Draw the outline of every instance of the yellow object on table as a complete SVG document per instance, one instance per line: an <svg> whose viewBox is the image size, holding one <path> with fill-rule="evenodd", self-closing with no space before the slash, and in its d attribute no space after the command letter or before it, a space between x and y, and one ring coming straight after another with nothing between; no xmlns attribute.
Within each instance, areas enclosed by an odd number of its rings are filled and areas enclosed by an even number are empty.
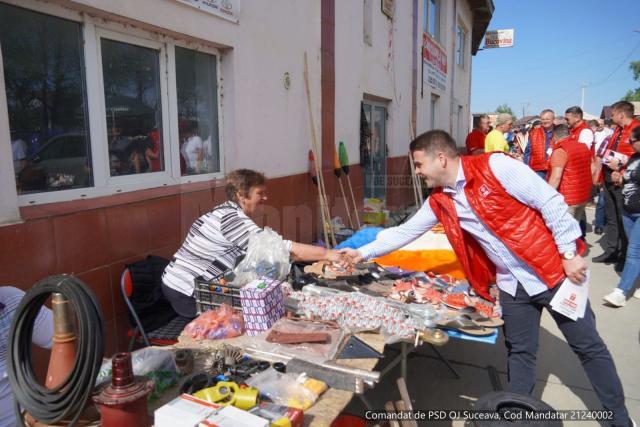
<svg viewBox="0 0 640 427"><path fill-rule="evenodd" d="M328 388L327 384L325 382L311 378L308 378L302 385L314 393L319 396L323 394Z"/></svg>
<svg viewBox="0 0 640 427"><path fill-rule="evenodd" d="M207 402L219 404L223 406L232 405L240 409L247 410L253 407L257 404L258 394L258 389L251 387L244 387L240 388L236 383L232 382L219 381L215 386L203 389L194 394L194 396Z"/></svg>

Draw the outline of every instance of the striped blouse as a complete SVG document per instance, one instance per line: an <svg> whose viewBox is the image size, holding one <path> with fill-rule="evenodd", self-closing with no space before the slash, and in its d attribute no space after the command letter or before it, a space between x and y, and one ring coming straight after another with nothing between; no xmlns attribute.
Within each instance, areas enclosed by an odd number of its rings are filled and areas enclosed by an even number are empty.
<svg viewBox="0 0 640 427"><path fill-rule="evenodd" d="M238 204L231 201L227 201L197 219L191 227L185 240L164 271L162 280L165 286L189 296L193 295L195 278L201 276L206 280L211 280L234 268L238 257L246 253L250 234L260 229L242 210ZM291 241L285 240L286 249L291 250Z"/></svg>

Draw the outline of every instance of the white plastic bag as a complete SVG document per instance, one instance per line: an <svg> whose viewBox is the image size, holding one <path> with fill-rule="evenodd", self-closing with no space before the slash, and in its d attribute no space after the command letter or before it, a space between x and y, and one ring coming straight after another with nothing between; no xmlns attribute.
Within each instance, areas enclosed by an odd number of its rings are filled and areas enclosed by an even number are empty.
<svg viewBox="0 0 640 427"><path fill-rule="evenodd" d="M257 388L261 396L266 396L275 403L287 406L306 410L313 405L319 396L296 381L294 377L288 374L281 373L272 368L268 369L260 373L254 375L247 380L247 385Z"/></svg>
<svg viewBox="0 0 640 427"><path fill-rule="evenodd" d="M257 278L264 277L277 280L284 281L288 275L290 268L290 255L281 236L267 226L263 229L251 234L249 238L247 254L234 271L235 275L234 284L241 286Z"/></svg>
<svg viewBox="0 0 640 427"><path fill-rule="evenodd" d="M153 371L174 372L178 372L171 349L160 349L156 347L146 347L141 349L131 352L131 356L133 371L134 375L139 376L145 375ZM112 370L112 360L108 359L102 365L97 377L96 386L111 380Z"/></svg>

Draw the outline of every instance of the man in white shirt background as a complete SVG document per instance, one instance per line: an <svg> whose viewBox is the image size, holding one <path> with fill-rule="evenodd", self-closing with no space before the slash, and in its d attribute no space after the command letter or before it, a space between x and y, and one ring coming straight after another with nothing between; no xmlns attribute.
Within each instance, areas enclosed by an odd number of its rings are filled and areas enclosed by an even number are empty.
<svg viewBox="0 0 640 427"><path fill-rule="evenodd" d="M573 106L568 108L565 112L565 119L571 130L571 133L579 142L584 143L594 154L594 133L583 119L583 112L581 108L577 106Z"/></svg>

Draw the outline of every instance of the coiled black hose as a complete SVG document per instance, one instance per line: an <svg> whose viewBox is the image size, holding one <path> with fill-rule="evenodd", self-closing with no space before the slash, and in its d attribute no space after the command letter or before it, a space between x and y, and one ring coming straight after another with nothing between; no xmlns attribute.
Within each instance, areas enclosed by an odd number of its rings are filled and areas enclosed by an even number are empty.
<svg viewBox="0 0 640 427"><path fill-rule="evenodd" d="M104 351L104 328L102 311L95 295L83 282L71 275L49 276L35 284L24 296L15 313L10 332L8 346L8 371L10 383L15 397L15 407L17 420L22 420L21 407L39 421L49 424L53 424L63 420L71 420L70 427L75 425L91 395L102 362ZM72 303L77 317L77 353L73 370L62 384L50 390L39 383L33 372L31 347L34 322L42 306L53 292L60 293Z"/></svg>

